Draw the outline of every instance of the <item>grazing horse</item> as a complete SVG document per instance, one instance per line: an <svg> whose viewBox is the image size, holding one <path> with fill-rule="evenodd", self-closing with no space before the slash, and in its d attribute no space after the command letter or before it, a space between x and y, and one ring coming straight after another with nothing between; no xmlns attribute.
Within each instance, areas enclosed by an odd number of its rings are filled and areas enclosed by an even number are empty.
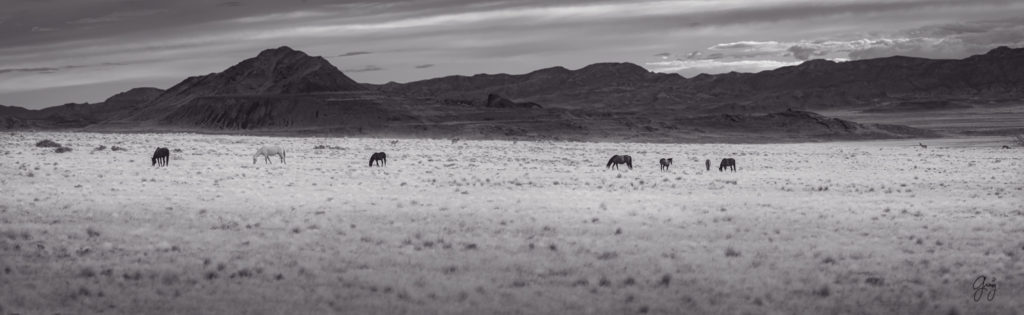
<svg viewBox="0 0 1024 315"><path fill-rule="evenodd" d="M387 158L386 154L383 152L376 152L371 155L369 163L369 167L375 166L374 165L374 163L377 162L377 166L386 166Z"/></svg>
<svg viewBox="0 0 1024 315"><path fill-rule="evenodd" d="M1003 144L1002 149L1010 149L1010 146L1006 145L1004 145Z"/></svg>
<svg viewBox="0 0 1024 315"><path fill-rule="evenodd" d="M705 164L706 166L706 170L709 171L710 171L710 168L711 164L710 159L706 159Z"/></svg>
<svg viewBox="0 0 1024 315"><path fill-rule="evenodd" d="M673 159L672 158L668 158L668 159L663 158L659 161L661 169L662 170L668 170L670 165L673 163Z"/></svg>
<svg viewBox="0 0 1024 315"><path fill-rule="evenodd" d="M919 142L919 146L922 148L923 148L927 149L928 147L929 146L925 145L924 144Z"/></svg>
<svg viewBox="0 0 1024 315"><path fill-rule="evenodd" d="M170 152L168 148L164 148L158 147L155 151L152 158L152 166L167 166L169 163L169 158Z"/></svg>
<svg viewBox="0 0 1024 315"><path fill-rule="evenodd" d="M734 159L730 158L726 158L721 161L720 166L719 168L720 172L726 169L730 168L734 173L736 170L736 162Z"/></svg>
<svg viewBox="0 0 1024 315"><path fill-rule="evenodd" d="M612 168L619 169L619 164L626 164L630 170L632 167L632 158L628 155L614 155L608 162L606 166L608 168Z"/></svg>
<svg viewBox="0 0 1024 315"><path fill-rule="evenodd" d="M253 156L253 164L255 164L258 156L264 156L265 160L265 163L272 164L269 156L277 155L282 163L286 164L286 155L285 150L278 146L262 146Z"/></svg>

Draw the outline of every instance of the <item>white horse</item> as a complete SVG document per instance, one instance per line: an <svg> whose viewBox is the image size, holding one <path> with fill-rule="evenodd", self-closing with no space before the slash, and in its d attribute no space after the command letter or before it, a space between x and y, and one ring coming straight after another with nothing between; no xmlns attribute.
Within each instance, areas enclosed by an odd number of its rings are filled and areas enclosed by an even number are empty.
<svg viewBox="0 0 1024 315"><path fill-rule="evenodd" d="M253 156L253 164L255 164L258 156L264 155L266 163L271 164L270 156L276 155L280 157L281 162L286 164L285 156L286 158L285 150L278 146L262 146Z"/></svg>

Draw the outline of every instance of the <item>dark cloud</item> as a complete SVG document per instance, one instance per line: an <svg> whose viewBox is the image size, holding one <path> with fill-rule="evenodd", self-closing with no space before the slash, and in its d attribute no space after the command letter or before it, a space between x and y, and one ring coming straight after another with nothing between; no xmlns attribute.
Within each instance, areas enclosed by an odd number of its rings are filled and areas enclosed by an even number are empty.
<svg viewBox="0 0 1024 315"><path fill-rule="evenodd" d="M356 73L368 72L372 72L384 70L385 69L375 65L369 65L359 68L354 68L344 69L341 71L345 72Z"/></svg>
<svg viewBox="0 0 1024 315"><path fill-rule="evenodd" d="M82 68L86 68L110 66L115 66L124 65L124 63L103 63L99 64L77 65L71 65L55 67L41 67L19 68L0 68L0 74L11 73L52 73L65 70L77 69Z"/></svg>
<svg viewBox="0 0 1024 315"><path fill-rule="evenodd" d="M166 10L158 9L154 9L150 10L119 11L104 15L95 17L89 17L67 22L67 24L84 24L107 23L120 21L128 19L135 19L154 15L166 12Z"/></svg>
<svg viewBox="0 0 1024 315"><path fill-rule="evenodd" d="M725 57L726 56L722 53L711 53L713 54L709 54L705 57L703 59L713 60L716 59L721 59Z"/></svg>
<svg viewBox="0 0 1024 315"><path fill-rule="evenodd" d="M807 60L816 53L816 49L797 45L795 45L788 48L787 51L791 53L794 58L801 60Z"/></svg>
<svg viewBox="0 0 1024 315"><path fill-rule="evenodd" d="M419 65L416 65L415 68L418 69L423 69L430 68L436 66L433 64L423 64Z"/></svg>
<svg viewBox="0 0 1024 315"><path fill-rule="evenodd" d="M54 72L60 70L60 68L44 67L37 68L16 68L0 69L0 74L9 73L25 72L32 73L49 73Z"/></svg>
<svg viewBox="0 0 1024 315"><path fill-rule="evenodd" d="M362 51L356 51L352 52L348 52L343 54L332 56L335 57L346 57L362 55L372 54L372 52Z"/></svg>

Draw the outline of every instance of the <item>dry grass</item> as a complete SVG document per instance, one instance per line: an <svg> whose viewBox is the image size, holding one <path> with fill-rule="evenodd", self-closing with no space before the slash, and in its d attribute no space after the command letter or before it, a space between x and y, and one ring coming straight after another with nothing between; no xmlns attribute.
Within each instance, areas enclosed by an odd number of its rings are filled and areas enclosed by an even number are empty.
<svg viewBox="0 0 1024 315"><path fill-rule="evenodd" d="M707 313L752 314L830 313L913 314L1012 314L1024 306L1013 294L1021 284L1024 252L1023 156L997 148L956 147L934 139L926 152L902 142L763 145L681 145L479 141L405 140L286 138L187 135L27 133L0 137L0 145L11 153L0 157L0 305L5 313L407 313L426 314L481 313L650 314ZM32 145L43 137L90 148L102 144L141 148L160 145L184 149L178 162L162 168L150 167L149 152L115 151L53 153L36 150ZM251 150L267 143L289 147L289 164L251 165ZM999 278L1001 291L993 302L972 302L970 284L979 274ZM609 155L629 152L636 161L634 170L607 171L603 164ZM704 159L737 158L738 172L704 171ZM390 155L387 168L367 168L363 158L386 147ZM669 173L659 171L657 157L674 156L677 162ZM341 147L330 154L307 149L319 144Z"/></svg>

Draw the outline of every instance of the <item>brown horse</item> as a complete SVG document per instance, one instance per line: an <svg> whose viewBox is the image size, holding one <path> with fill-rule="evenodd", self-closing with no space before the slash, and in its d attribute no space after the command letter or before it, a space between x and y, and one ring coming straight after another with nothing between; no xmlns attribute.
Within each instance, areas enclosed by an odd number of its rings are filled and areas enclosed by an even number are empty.
<svg viewBox="0 0 1024 315"><path fill-rule="evenodd" d="M668 158L668 159L663 158L659 161L661 169L662 170L668 170L670 166L673 162L673 160L672 158Z"/></svg>
<svg viewBox="0 0 1024 315"><path fill-rule="evenodd" d="M152 159L152 166L167 166L169 163L169 158L170 152L168 148L164 148L158 147L154 153Z"/></svg>
<svg viewBox="0 0 1024 315"><path fill-rule="evenodd" d="M632 158L628 155L614 155L608 162L606 166L608 168L612 168L619 169L619 164L626 164L630 170L632 167Z"/></svg>
<svg viewBox="0 0 1024 315"><path fill-rule="evenodd" d="M734 159L730 158L726 158L721 161L720 166L719 168L720 172L730 168L734 173L736 170L736 162Z"/></svg>
<svg viewBox="0 0 1024 315"><path fill-rule="evenodd" d="M387 158L386 154L383 152L376 152L371 155L369 163L369 167L375 166L374 165L375 161L379 167L384 166L386 166Z"/></svg>

